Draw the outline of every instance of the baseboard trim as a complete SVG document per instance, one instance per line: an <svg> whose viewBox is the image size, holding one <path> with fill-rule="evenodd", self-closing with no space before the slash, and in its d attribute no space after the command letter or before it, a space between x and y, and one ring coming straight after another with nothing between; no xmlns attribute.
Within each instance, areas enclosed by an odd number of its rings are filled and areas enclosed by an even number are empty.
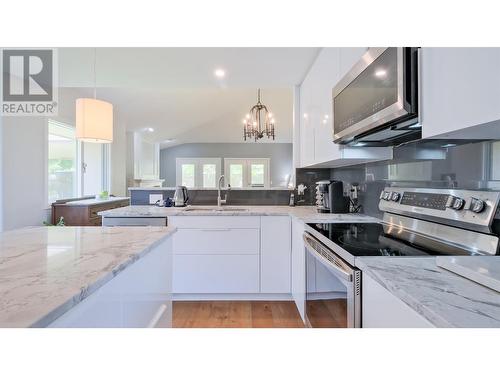
<svg viewBox="0 0 500 375"><path fill-rule="evenodd" d="M193 294L175 293L171 296L173 301L232 301L230 300L239 301L289 301L293 300L292 295L287 293L242 293L244 294L236 293L214 294L209 293L199 294Z"/></svg>

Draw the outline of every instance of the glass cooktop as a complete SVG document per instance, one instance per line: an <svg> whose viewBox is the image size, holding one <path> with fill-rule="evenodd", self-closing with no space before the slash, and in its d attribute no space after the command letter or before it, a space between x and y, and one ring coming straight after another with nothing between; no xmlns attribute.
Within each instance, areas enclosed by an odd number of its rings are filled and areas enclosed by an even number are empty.
<svg viewBox="0 0 500 375"><path fill-rule="evenodd" d="M354 256L425 256L448 255L472 255L469 251L437 241L432 241L417 234L406 230L400 227L393 226L383 223L327 223L311 224L306 224Z"/></svg>

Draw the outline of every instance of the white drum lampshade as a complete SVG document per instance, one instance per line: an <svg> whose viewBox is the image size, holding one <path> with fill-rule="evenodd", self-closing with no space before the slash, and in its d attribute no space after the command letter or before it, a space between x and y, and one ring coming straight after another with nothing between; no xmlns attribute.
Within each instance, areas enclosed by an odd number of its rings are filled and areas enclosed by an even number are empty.
<svg viewBox="0 0 500 375"><path fill-rule="evenodd" d="M76 100L76 138L84 142L105 143L109 143L113 142L113 106L111 103L91 98L80 98Z"/></svg>

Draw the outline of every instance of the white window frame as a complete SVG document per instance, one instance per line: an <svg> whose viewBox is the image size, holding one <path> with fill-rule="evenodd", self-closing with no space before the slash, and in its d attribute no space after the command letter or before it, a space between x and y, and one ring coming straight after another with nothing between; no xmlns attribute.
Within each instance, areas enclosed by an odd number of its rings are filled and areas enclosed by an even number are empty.
<svg viewBox="0 0 500 375"><path fill-rule="evenodd" d="M195 174L194 189L217 189L217 182L221 175L222 158L176 158L176 185L179 186L182 184L182 164L195 164ZM203 170L202 166L205 164L216 164L216 187L203 187Z"/></svg>
<svg viewBox="0 0 500 375"><path fill-rule="evenodd" d="M69 199L74 198L79 198L83 197L84 182L85 174L83 166L84 158L84 151L85 143L75 139L76 145L76 153L75 157L76 169L76 179L74 191L75 196L67 198ZM101 169L102 173L101 178L101 191L110 191L111 171L111 149L110 144L102 144L102 165ZM52 119L48 119L46 124L45 135L46 145L44 154L45 166L45 198L47 203L47 207L50 207L53 202L49 202L48 191L48 151L49 143L48 139L49 131L49 123L55 123L58 125L72 128L76 127L69 122L56 120Z"/></svg>
<svg viewBox="0 0 500 375"><path fill-rule="evenodd" d="M229 182L230 178L229 169L231 164L243 164L243 189L252 188L270 188L270 158L224 158L224 165L225 181L226 187ZM264 186L253 186L250 184L251 178L251 171L250 164L261 164L263 163L265 168L264 175Z"/></svg>

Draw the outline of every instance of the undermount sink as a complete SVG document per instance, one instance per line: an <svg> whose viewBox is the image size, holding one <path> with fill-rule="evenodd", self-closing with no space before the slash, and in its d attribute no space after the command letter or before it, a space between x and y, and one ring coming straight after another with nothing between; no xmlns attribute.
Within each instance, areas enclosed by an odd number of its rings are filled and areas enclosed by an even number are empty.
<svg viewBox="0 0 500 375"><path fill-rule="evenodd" d="M250 210L243 208L224 207L204 208L189 207L185 209L182 211L187 212L198 212L196 211L203 212L246 212Z"/></svg>
<svg viewBox="0 0 500 375"><path fill-rule="evenodd" d="M226 211L241 212L245 212L250 210L248 209L240 208L236 208L226 207L228 208L222 207L224 208L218 208L213 211Z"/></svg>

